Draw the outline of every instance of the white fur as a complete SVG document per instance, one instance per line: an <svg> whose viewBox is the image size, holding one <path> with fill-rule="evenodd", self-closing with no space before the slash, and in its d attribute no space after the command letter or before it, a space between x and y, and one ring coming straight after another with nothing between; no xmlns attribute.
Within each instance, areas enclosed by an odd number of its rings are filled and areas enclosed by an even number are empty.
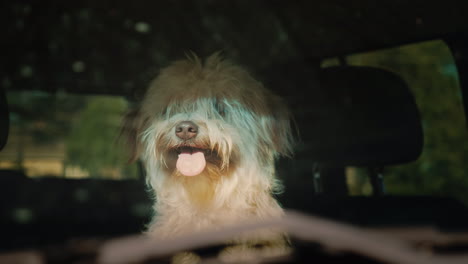
<svg viewBox="0 0 468 264"><path fill-rule="evenodd" d="M166 238L207 229L219 228L241 222L282 216L283 211L271 194L281 190L281 185L275 175L274 161L281 154L289 155L291 148L291 136L288 111L280 99L265 88L241 68L221 59L218 54L213 54L203 63L195 56L174 63L163 70L151 85L138 111L138 121L132 121L139 151L138 155L145 163L148 183L154 192L155 203L154 207L155 215L146 233L159 238ZM174 158L170 154L171 149L182 144L202 145L215 153L220 161L213 173L205 172L190 179L182 177L173 166ZM183 121L190 121L198 125L199 133L194 140L184 142L174 134L175 126ZM279 239L278 235L266 234L249 240L264 240Z"/></svg>

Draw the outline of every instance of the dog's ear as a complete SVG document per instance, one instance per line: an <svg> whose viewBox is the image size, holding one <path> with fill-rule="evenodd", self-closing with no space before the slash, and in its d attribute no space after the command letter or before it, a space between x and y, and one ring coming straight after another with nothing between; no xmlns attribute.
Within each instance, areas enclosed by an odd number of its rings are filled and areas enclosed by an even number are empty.
<svg viewBox="0 0 468 264"><path fill-rule="evenodd" d="M120 141L124 143L124 144L128 150L129 154L129 158L128 162L132 163L138 160L141 150L141 144L139 138L139 136L145 123L141 114L140 109L134 109L127 112L124 116L122 120L121 128L119 138Z"/></svg>
<svg viewBox="0 0 468 264"><path fill-rule="evenodd" d="M291 125L292 126L293 122L291 113L286 105L281 98L275 95L270 95L269 106L273 115L271 121L271 138L275 149L277 153L281 155L291 157L293 153L294 138Z"/></svg>

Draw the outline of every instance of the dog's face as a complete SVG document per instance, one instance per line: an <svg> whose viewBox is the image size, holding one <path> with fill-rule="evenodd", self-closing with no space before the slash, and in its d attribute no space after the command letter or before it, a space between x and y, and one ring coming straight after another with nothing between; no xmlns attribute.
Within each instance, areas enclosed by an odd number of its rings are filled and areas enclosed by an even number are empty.
<svg viewBox="0 0 468 264"><path fill-rule="evenodd" d="M253 164L258 167L268 167L277 155L290 153L291 143L289 112L280 99L265 88L242 69L220 59L217 55L212 55L203 64L196 58L176 62L163 70L151 85L139 109L127 119L128 135L134 139L134 157L141 156L147 167L148 172L162 174L154 177L191 178L205 176L212 181L222 177L228 177L238 168Z"/></svg>

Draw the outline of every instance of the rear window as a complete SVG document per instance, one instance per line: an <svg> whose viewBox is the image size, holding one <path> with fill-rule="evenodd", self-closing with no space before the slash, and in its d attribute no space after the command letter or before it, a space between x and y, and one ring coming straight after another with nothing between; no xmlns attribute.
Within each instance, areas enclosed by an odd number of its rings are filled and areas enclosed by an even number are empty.
<svg viewBox="0 0 468 264"><path fill-rule="evenodd" d="M123 147L117 142L121 117L128 107L128 103L123 97L113 96L77 95L62 93L52 94L35 91L7 92L7 98L10 110L10 129L8 142L6 146L0 153L0 169L20 170L30 177L98 178L105 179L130 179L139 177L139 170L137 165L127 165Z"/></svg>

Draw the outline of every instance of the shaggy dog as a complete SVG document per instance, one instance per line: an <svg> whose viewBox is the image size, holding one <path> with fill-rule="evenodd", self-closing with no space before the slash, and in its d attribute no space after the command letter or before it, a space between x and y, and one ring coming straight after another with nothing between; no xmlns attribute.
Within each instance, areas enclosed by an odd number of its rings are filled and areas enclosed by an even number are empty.
<svg viewBox="0 0 468 264"><path fill-rule="evenodd" d="M283 211L271 194L281 190L281 185L275 175L274 161L280 155L287 155L291 154L292 140L288 110L281 99L266 89L245 70L221 58L217 53L202 61L193 54L184 60L177 61L162 70L150 86L141 104L136 111L127 116L124 130L130 139L133 151L133 159L141 158L146 166L148 183L154 192L155 198L154 209L155 215L146 232L151 236L163 239L208 229L213 230L245 221L268 219L283 216ZM236 241L249 245L266 242L284 244L285 240L280 233L264 231L259 233L240 236Z"/></svg>

